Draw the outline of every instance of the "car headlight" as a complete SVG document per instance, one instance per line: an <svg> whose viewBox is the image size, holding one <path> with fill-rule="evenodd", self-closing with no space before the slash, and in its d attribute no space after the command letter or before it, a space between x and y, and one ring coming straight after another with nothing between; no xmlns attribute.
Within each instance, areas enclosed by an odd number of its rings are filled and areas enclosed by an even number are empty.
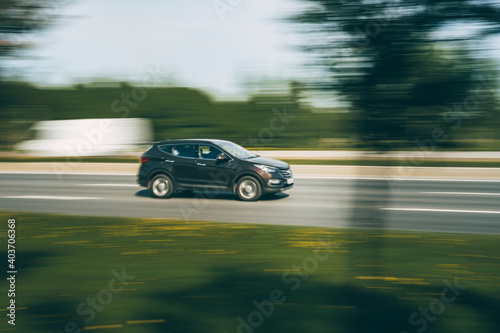
<svg viewBox="0 0 500 333"><path fill-rule="evenodd" d="M265 165L260 165L256 164L254 165L264 171L269 173L276 172L277 170L276 168Z"/></svg>

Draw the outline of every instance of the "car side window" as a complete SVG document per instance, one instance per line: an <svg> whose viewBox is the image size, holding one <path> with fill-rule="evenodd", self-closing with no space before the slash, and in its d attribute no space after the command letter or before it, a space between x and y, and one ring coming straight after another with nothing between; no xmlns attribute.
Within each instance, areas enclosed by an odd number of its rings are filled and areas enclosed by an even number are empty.
<svg viewBox="0 0 500 333"><path fill-rule="evenodd" d="M175 155L174 153L175 147L174 145L160 145L162 146L158 146L158 149L163 152L168 154Z"/></svg>
<svg viewBox="0 0 500 333"><path fill-rule="evenodd" d="M181 157L192 158L198 158L198 145L194 144L182 144L178 145L175 145L173 149L171 154L175 156Z"/></svg>
<svg viewBox="0 0 500 333"><path fill-rule="evenodd" d="M222 151L215 147L210 145L199 145L200 153L201 158L206 159L211 159L215 160L219 154L223 154Z"/></svg>

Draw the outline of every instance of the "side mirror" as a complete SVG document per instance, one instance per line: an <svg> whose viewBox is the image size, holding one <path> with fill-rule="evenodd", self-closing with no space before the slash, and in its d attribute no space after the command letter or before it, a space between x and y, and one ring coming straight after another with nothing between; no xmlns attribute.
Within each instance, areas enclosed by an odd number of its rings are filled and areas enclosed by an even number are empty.
<svg viewBox="0 0 500 333"><path fill-rule="evenodd" d="M218 156L217 154L216 160L219 162L225 162L229 160L229 158L223 154L219 154Z"/></svg>

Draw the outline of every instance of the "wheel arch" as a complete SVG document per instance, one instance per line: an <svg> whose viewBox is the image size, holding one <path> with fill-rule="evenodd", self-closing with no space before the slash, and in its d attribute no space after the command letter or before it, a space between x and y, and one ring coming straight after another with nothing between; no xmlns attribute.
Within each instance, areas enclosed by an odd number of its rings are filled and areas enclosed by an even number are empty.
<svg viewBox="0 0 500 333"><path fill-rule="evenodd" d="M171 173L166 170L153 170L148 176L148 187L150 187L151 180L158 175L160 175L160 174L168 176L171 180L175 191L176 187L176 184L175 179Z"/></svg>
<svg viewBox="0 0 500 333"><path fill-rule="evenodd" d="M261 176L257 173L253 171L247 171L243 172L234 178L231 188L233 193L236 193L236 186L240 179L246 176L250 176L256 179L259 183L262 189L264 188L263 182Z"/></svg>

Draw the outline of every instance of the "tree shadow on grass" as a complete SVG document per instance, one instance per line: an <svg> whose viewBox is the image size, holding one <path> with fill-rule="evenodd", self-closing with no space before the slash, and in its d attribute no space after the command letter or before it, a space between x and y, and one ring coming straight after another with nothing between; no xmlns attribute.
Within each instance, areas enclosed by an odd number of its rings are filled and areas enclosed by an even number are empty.
<svg viewBox="0 0 500 333"><path fill-rule="evenodd" d="M45 266L49 262L59 255L55 252L45 251L27 251L19 250L16 252L15 271L17 271L15 285L15 296L11 298L16 301L16 306L15 319L16 326L11 326L22 332L35 332L41 324L45 328L53 329L57 327L49 325L53 321L57 321L68 312L68 307L69 303L54 301L55 297L50 296L43 300L43 303L38 303L38 300L34 301L31 295L26 292L26 281L32 283L29 287L33 288L33 283L42 285L46 281L41 281L37 274L38 269ZM46 329L41 331L48 332ZM10 288L1 288L7 290ZM61 328L60 323L58 328Z"/></svg>
<svg viewBox="0 0 500 333"><path fill-rule="evenodd" d="M19 250L16 251L15 268L18 272L24 275L31 274L35 270L39 268L44 266L45 262L51 258L58 256L58 254L54 252L46 251L29 251ZM5 251L3 258L7 258L7 254Z"/></svg>
<svg viewBox="0 0 500 333"><path fill-rule="evenodd" d="M409 327L408 318L413 312L418 311L418 303L402 300L400 296L407 296L403 290L399 292L388 292L384 289L368 288L362 285L337 284L321 282L312 276L308 279L302 280L292 273L284 282L282 274L272 274L251 272L224 267L216 270L216 278L194 288L147 295L147 304L154 304L155 308L137 313L137 317L145 319L164 319L163 323L150 324L143 332L246 332L316 332L400 332ZM448 328L449 320L435 320L429 327L428 332L444 332ZM412 292L425 294L440 290L440 286L419 286L410 288ZM498 310L498 301L489 300L489 305ZM281 304L269 304L272 298L279 301L285 301ZM472 302L470 305L477 306L480 302ZM469 300L477 298L473 293ZM422 301L422 306L427 306L427 302Z"/></svg>
<svg viewBox="0 0 500 333"><path fill-rule="evenodd" d="M240 333L311 332L319 333L342 332L356 333L375 332L422 332L431 333L454 332L500 332L500 320L497 315L500 310L500 301L493 295L487 295L471 287L466 289L451 303L446 305L439 314L431 315L434 320L426 320L424 315L418 314L421 308L430 309L432 300L440 298L440 292L447 285L403 285L380 281L367 283L327 282L311 274L307 279L301 279L298 272L267 272L259 265L249 264L244 266L216 267L202 276L203 282L175 289L175 281L165 280L166 288L128 298L122 294L123 305L113 303L114 309L108 308L97 314L98 318L90 325L103 325L122 324L116 331L121 332L150 332L193 333L198 332L223 333L236 332ZM23 317L33 332L63 332L66 324L74 319L80 329L86 325L83 317L75 319L77 305L86 299L81 296L56 297L29 305ZM417 314L412 325L409 319L413 314ZM114 332L109 326L105 331ZM182 277L183 283L190 277Z"/></svg>

